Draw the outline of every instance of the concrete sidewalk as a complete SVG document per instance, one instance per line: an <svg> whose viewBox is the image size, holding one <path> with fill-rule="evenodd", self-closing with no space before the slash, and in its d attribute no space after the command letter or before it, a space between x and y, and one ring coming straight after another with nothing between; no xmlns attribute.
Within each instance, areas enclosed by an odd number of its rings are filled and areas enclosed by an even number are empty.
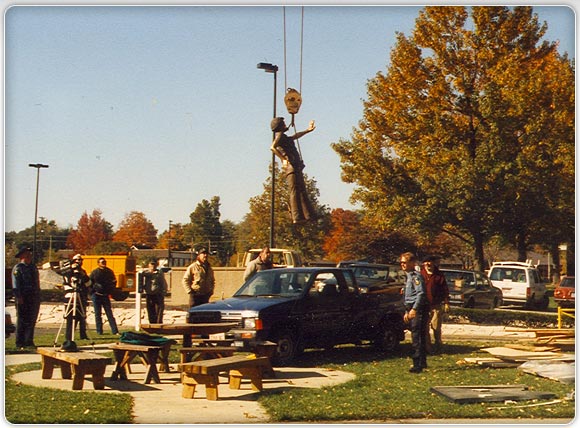
<svg viewBox="0 0 580 428"><path fill-rule="evenodd" d="M220 378L219 397L217 401L206 400L205 388L202 384L196 388L195 399L186 399L181 397L182 389L180 375L174 364L170 373L160 373L161 383L144 385L143 380L145 375L144 366L135 363L130 365L132 373L128 375L128 380L110 381L114 365L107 366L105 388L97 393L129 393L134 399L133 413L134 423L145 424L252 424L269 422L269 417L263 408L258 404L257 399L260 393L252 390L248 381L244 380L240 390L233 390L228 387L226 377ZM297 388L318 388L335 385L354 379L355 375L345 372L315 368L276 368L276 378L263 380L264 390L269 392L287 390ZM41 370L18 373L12 377L15 381L30 385L70 390L73 381L60 379L60 370L55 369L53 379L41 379ZM40 361L39 355L10 355L5 358L7 364ZM85 381L83 391L93 391L90 375Z"/></svg>

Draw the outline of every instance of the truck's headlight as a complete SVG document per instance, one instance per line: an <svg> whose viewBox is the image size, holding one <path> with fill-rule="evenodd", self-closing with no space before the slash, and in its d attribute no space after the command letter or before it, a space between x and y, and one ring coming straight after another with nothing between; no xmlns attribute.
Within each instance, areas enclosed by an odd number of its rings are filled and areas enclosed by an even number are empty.
<svg viewBox="0 0 580 428"><path fill-rule="evenodd" d="M245 318L243 321L243 328L248 329L255 329L256 325L256 319L254 318Z"/></svg>
<svg viewBox="0 0 580 428"><path fill-rule="evenodd" d="M261 330L262 328L262 323L260 319L256 318L244 318L243 321L243 328L246 329Z"/></svg>

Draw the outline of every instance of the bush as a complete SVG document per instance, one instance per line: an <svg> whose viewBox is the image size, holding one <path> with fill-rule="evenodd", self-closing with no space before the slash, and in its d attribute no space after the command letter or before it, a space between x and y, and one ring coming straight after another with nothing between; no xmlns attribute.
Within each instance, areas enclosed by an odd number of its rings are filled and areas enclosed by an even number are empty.
<svg viewBox="0 0 580 428"><path fill-rule="evenodd" d="M513 327L530 328L557 328L557 313L535 312L528 312L505 310L496 310L474 309L460 308L452 307L449 315L448 322L457 323L462 323L467 322L486 325L500 325ZM574 320L570 318L566 317L562 321L562 327L566 328L570 328L574 327Z"/></svg>

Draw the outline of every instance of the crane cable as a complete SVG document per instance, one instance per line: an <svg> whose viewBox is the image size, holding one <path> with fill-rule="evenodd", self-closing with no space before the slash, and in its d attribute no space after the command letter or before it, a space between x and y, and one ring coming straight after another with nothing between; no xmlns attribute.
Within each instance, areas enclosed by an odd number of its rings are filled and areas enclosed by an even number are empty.
<svg viewBox="0 0 580 428"><path fill-rule="evenodd" d="M302 94L302 87L303 65L303 52L304 30L304 5L301 8L301 18L300 41L300 54L299 77L299 93ZM288 90L287 79L287 51L286 18L286 6L283 6L283 39L284 61L284 82L285 94ZM296 133L296 127L294 118L294 114L292 114L292 120L290 126L294 128L294 133ZM302 156L299 142L296 138L297 146L300 158L302 161Z"/></svg>

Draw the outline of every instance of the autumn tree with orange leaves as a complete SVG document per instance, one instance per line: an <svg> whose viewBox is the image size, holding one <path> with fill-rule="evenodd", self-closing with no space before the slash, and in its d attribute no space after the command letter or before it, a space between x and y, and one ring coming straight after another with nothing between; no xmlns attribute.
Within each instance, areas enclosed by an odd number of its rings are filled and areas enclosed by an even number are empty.
<svg viewBox="0 0 580 428"><path fill-rule="evenodd" d="M125 243L129 247L135 245L140 247L155 248L158 242L157 231L152 222L146 217L144 213L137 211L132 211L126 215L124 219L121 222L118 230L113 237L113 241Z"/></svg>
<svg viewBox="0 0 580 428"><path fill-rule="evenodd" d="M415 230L419 236L436 236L443 232L455 236L471 248L476 268L485 269L483 245L499 235L517 247L519 259L525 259L527 249L534 242L557 250L557 244L574 238L575 71L573 61L558 52L556 43L544 40L548 25L539 23L531 7L477 6L429 6L421 10L411 35L397 34L397 42L391 52L388 68L369 81L363 117L349 139L332 145L341 158L343 180L357 185L351 199L362 204L366 215L385 230Z"/></svg>
<svg viewBox="0 0 580 428"><path fill-rule="evenodd" d="M67 240L67 247L81 253L87 253L99 243L105 241L111 241L113 226L103 218L101 210L95 209L90 215L86 212L81 216L75 228L69 233Z"/></svg>

